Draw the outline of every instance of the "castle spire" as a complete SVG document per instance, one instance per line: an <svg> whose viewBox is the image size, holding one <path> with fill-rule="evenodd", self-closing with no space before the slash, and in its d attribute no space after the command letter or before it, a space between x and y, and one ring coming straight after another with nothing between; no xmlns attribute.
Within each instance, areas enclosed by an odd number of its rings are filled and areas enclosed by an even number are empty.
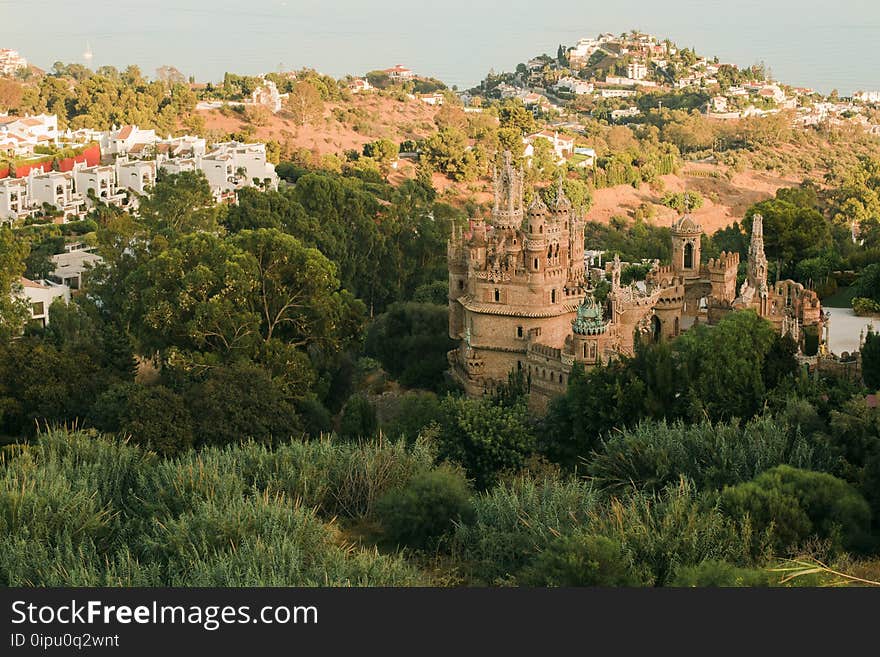
<svg viewBox="0 0 880 657"><path fill-rule="evenodd" d="M523 190L524 174L522 170L518 170L514 167L511 151L505 151L503 155L503 162L500 172L496 167L494 179L494 198L493 221L496 226L502 228L508 228L518 226L522 223L523 213Z"/></svg>
<svg viewBox="0 0 880 657"><path fill-rule="evenodd" d="M767 260L764 249L763 230L763 218L761 214L755 214L752 219L752 226L750 244L748 259L748 280L749 286L756 290L763 296L767 296Z"/></svg>
<svg viewBox="0 0 880 657"><path fill-rule="evenodd" d="M560 212L570 210L572 206L564 191L564 174L560 173L557 184L557 192L555 204L555 209Z"/></svg>

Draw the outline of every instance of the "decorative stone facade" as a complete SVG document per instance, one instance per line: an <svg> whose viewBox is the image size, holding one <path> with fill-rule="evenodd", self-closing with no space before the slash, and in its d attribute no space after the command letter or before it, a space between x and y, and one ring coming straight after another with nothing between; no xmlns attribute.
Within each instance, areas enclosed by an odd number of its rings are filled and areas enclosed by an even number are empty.
<svg viewBox="0 0 880 657"><path fill-rule="evenodd" d="M749 256L749 274L737 297L736 288L739 255L724 253L702 265L700 259L702 228L687 212L672 225L672 265L655 265L644 282L621 285L621 261L616 257L611 266L612 285L605 308L596 302L585 278L584 222L564 194L561 179L550 208L537 196L527 209L523 207L523 172L514 168L508 153L500 170L496 171L492 217L472 219L467 231L457 230L448 243L449 283L449 335L459 346L448 354L451 373L470 396L484 395L506 380L510 371L523 370L530 381L530 403L540 409L554 396L565 391L574 362L591 367L634 352L637 334L648 340L670 340L697 322L713 324L733 309L752 308L772 322L781 333L788 333L803 345L802 326L814 325L821 336L823 316L815 293L792 281L782 281L771 287L766 284L767 262L763 248L762 219L756 216Z"/></svg>

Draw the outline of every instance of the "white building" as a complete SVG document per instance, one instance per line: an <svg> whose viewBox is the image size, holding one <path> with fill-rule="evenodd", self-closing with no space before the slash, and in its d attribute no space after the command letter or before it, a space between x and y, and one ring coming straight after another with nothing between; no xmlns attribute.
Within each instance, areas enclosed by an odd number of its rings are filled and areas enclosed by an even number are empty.
<svg viewBox="0 0 880 657"><path fill-rule="evenodd" d="M640 61L633 61L627 65L627 77L634 80L642 80L647 77L648 71L646 64Z"/></svg>
<svg viewBox="0 0 880 657"><path fill-rule="evenodd" d="M631 106L631 107L624 109L613 110L611 113L611 118L616 121L625 118L629 118L637 116L640 114L640 110L636 106Z"/></svg>
<svg viewBox="0 0 880 657"><path fill-rule="evenodd" d="M103 203L120 207L127 204L128 196L117 188L117 177L115 167L108 165L88 167L80 165L74 167L73 173L76 192L84 198L90 207L95 204L90 200L90 192L94 195L95 199Z"/></svg>
<svg viewBox="0 0 880 657"><path fill-rule="evenodd" d="M26 59L19 54L18 51L4 48L0 50L0 75L7 76L14 76L19 70L27 68L28 64Z"/></svg>
<svg viewBox="0 0 880 657"><path fill-rule="evenodd" d="M382 72L386 73L391 80L402 81L413 79L415 75L413 71L399 64L398 64L393 67L385 70Z"/></svg>
<svg viewBox="0 0 880 657"><path fill-rule="evenodd" d="M19 178L8 178L4 179L0 179L0 224L5 223L10 223L18 219L24 218L30 215L30 208L31 206L27 180Z"/></svg>
<svg viewBox="0 0 880 657"><path fill-rule="evenodd" d="M859 91L854 94L853 97L855 100L859 100L863 102L870 103L880 103L880 91Z"/></svg>
<svg viewBox="0 0 880 657"><path fill-rule="evenodd" d="M127 154L137 145L142 144L150 146L155 144L159 141L154 130L144 130L135 125L127 125L120 128L115 128L108 132L102 133L101 146L102 151L114 155L122 155Z"/></svg>
<svg viewBox="0 0 880 657"><path fill-rule="evenodd" d="M567 137L556 132L552 132L548 130L545 130L540 132L529 135L523 140L526 145L525 154L526 158L531 158L534 153L534 145L537 140L543 139L549 142L556 156L557 162L561 164L574 154L574 138Z"/></svg>
<svg viewBox="0 0 880 657"><path fill-rule="evenodd" d="M39 209L45 204L52 206L58 211L62 212L64 219L72 218L77 220L84 210L85 202L84 197L75 191L73 172L60 172L38 173L34 170L27 178L31 203Z"/></svg>
<svg viewBox="0 0 880 657"><path fill-rule="evenodd" d="M126 189L140 195L147 195L156 182L157 165L155 161L149 160L129 160L121 158L115 162L117 186L121 189Z"/></svg>
<svg viewBox="0 0 880 657"><path fill-rule="evenodd" d="M374 88L372 86L365 78L355 78L349 85L349 90L353 93L359 93L368 91Z"/></svg>
<svg viewBox="0 0 880 657"><path fill-rule="evenodd" d="M516 87L506 83L501 83L495 87L495 91L500 95L500 98L505 99L515 97L522 91Z"/></svg>
<svg viewBox="0 0 880 657"><path fill-rule="evenodd" d="M576 157L577 161L575 165L579 168L591 168L595 163L597 155L595 149L586 147L575 147L574 152L574 156Z"/></svg>
<svg viewBox="0 0 880 657"><path fill-rule="evenodd" d="M49 323L49 310L52 303L55 299L62 299L68 303L70 299L70 291L68 287L49 281L32 281L22 277L20 281L22 288L19 293L22 298L26 299L30 307L30 325L35 326L46 327Z"/></svg>
<svg viewBox="0 0 880 657"><path fill-rule="evenodd" d="M603 98L619 98L632 97L636 95L636 91L627 89L616 89L604 88L600 90L600 96Z"/></svg>
<svg viewBox="0 0 880 657"><path fill-rule="evenodd" d="M594 90L594 85L590 82L570 76L566 76L559 79L555 85L554 85L557 90L567 91L576 95L591 94Z"/></svg>
<svg viewBox="0 0 880 657"><path fill-rule="evenodd" d="M419 100L429 105L434 106L442 106L445 100L445 98L443 94L439 92L433 93L419 94L418 96Z"/></svg>
<svg viewBox="0 0 880 657"><path fill-rule="evenodd" d="M264 79L262 84L253 91L251 99L251 104L267 107L273 113L277 113L281 111L283 103L283 99L287 98L288 94L280 94L274 81Z"/></svg>
<svg viewBox="0 0 880 657"><path fill-rule="evenodd" d="M180 158L178 159L170 159L162 162L160 167L163 172L169 175L175 175L186 172L199 170L199 162L194 158Z"/></svg>
<svg viewBox="0 0 880 657"><path fill-rule="evenodd" d="M57 119L57 115L41 114L40 115L20 117L0 116L0 142L15 142L27 152L31 152L37 145L57 145L59 136Z"/></svg>
<svg viewBox="0 0 880 657"><path fill-rule="evenodd" d="M179 137L169 137L159 141L151 147L141 149L136 146L129 152L129 157L142 157L155 155L156 162L160 164L168 159L179 158L195 158L203 156L207 150L207 144L205 138L187 135Z"/></svg>
<svg viewBox="0 0 880 657"><path fill-rule="evenodd" d="M245 144L237 142L228 142L215 145L215 149L203 157L198 166L204 173L214 193L218 200L244 186L267 186L272 189L277 189L278 177L272 164L267 161L265 144L259 143Z"/></svg>
<svg viewBox="0 0 880 657"><path fill-rule="evenodd" d="M89 270L104 261L100 256L86 249L78 249L54 255L50 258L55 268L49 278L54 282L65 286L72 290L84 289Z"/></svg>
<svg viewBox="0 0 880 657"><path fill-rule="evenodd" d="M569 61L572 67L577 67L585 65L593 54L598 50L601 44L599 40L591 38L583 38L578 41L576 45L568 51L568 55Z"/></svg>

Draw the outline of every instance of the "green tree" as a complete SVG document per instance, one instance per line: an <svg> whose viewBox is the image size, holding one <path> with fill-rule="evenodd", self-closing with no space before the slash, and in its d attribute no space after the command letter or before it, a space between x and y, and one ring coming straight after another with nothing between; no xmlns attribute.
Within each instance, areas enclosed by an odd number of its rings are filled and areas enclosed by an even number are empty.
<svg viewBox="0 0 880 657"><path fill-rule="evenodd" d="M353 336L339 333L351 328L345 321L350 311L360 312L361 308L345 291L340 290L335 267L318 249L306 247L299 239L275 229L244 230L233 238L233 244L253 257L254 288L249 301L252 312L261 316L261 336L267 341L277 338L297 347L312 345L339 345Z"/></svg>
<svg viewBox="0 0 880 657"><path fill-rule="evenodd" d="M445 306L438 306L430 304L406 303L391 305L387 312L377 317L368 330L365 346L366 353L379 359L386 370L404 386L440 390L444 388L444 372L448 368L447 353L453 345L448 335L448 312Z"/></svg>
<svg viewBox="0 0 880 657"><path fill-rule="evenodd" d="M230 365L213 368L186 391L185 398L194 422L194 437L197 445L230 445L252 440L263 443L284 442L301 435L301 423L283 383L277 380L263 367L246 361L238 361Z"/></svg>
<svg viewBox="0 0 880 657"><path fill-rule="evenodd" d="M251 303L257 291L258 272L253 256L220 237L209 233L192 233L181 238L172 246L138 268L128 277L126 284L131 291L127 316L145 353L174 347L185 352L214 352L228 357L235 353L251 355L260 339L261 317Z"/></svg>
<svg viewBox="0 0 880 657"><path fill-rule="evenodd" d="M798 548L801 543L814 536L831 541L837 549L864 549L870 524L871 512L866 500L847 483L829 474L802 470L785 465L780 465L761 474L752 481L725 488L721 496L721 505L725 512L735 518L749 517L755 530L772 530L775 549L781 553Z"/></svg>
<svg viewBox="0 0 880 657"><path fill-rule="evenodd" d="M537 125L536 121L533 115L523 104L519 99L508 99L501 102L498 110L501 128L513 128L522 136L535 132Z"/></svg>
<svg viewBox="0 0 880 657"><path fill-rule="evenodd" d="M474 180L478 174L480 161L478 153L474 150L467 148L467 136L461 131L454 128L444 128L427 139L424 144L423 155L428 163L435 170L445 174L454 181Z"/></svg>
<svg viewBox="0 0 880 657"><path fill-rule="evenodd" d="M216 203L207 180L201 171L187 172L172 174L158 181L150 195L141 201L139 213L144 223L154 231L171 236L199 231L211 231L216 229L217 221Z"/></svg>
<svg viewBox="0 0 880 657"><path fill-rule="evenodd" d="M296 84L285 103L285 108L290 114L296 124L302 126L314 123L324 114L324 102L318 89L309 81L301 81Z"/></svg>
<svg viewBox="0 0 880 657"><path fill-rule="evenodd" d="M528 411L523 403L509 408L484 399L480 400L450 397L441 404L443 413L438 441L441 457L460 463L479 488L485 488L493 483L501 471L518 469L535 449L535 439L528 422Z"/></svg>
<svg viewBox="0 0 880 657"><path fill-rule="evenodd" d="M340 435L346 439L353 440L371 438L377 433L379 426L375 408L365 396L356 394L349 399L344 407L340 423Z"/></svg>
<svg viewBox="0 0 880 657"><path fill-rule="evenodd" d="M788 272L796 261L810 255L821 253L832 246L831 225L817 208L817 192L812 186L804 186L797 188L783 188L777 191L775 198L755 204L747 211L742 224L746 233L751 233L752 217L759 212L763 217L765 251L769 259L776 260L781 269L780 273Z"/></svg>
<svg viewBox="0 0 880 657"><path fill-rule="evenodd" d="M20 333L29 316L29 310L26 300L20 296L22 288L20 280L25 271L25 263L29 253L29 247L26 241L18 239L10 227L0 227L0 341L6 341Z"/></svg>
<svg viewBox="0 0 880 657"><path fill-rule="evenodd" d="M392 543L425 550L437 548L440 541L454 530L456 522L469 522L473 514L468 484L460 471L447 467L442 467L434 471L417 474L402 488L389 491L377 502L376 513L385 531L387 539Z"/></svg>
<svg viewBox="0 0 880 657"><path fill-rule="evenodd" d="M91 422L101 430L120 434L138 444L168 456L179 454L191 448L193 443L193 421L182 396L163 386L145 386L134 383L122 383L111 387L99 396L90 412Z"/></svg>

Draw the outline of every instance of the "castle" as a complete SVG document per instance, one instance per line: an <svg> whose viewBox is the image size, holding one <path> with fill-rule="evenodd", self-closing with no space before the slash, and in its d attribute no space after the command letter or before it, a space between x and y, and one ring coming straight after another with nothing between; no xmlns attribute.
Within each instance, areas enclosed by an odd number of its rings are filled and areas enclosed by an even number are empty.
<svg viewBox="0 0 880 657"><path fill-rule="evenodd" d="M514 168L508 152L494 179L494 205L490 220L471 219L468 231L455 231L448 244L449 286L449 336L459 344L448 354L451 373L469 395L480 396L506 381L511 371L523 371L530 379L530 403L541 409L554 396L565 391L574 362L590 367L634 352L637 337L653 341L670 340L698 322L715 324L728 312L750 308L769 320L781 334L788 334L803 347L806 326L818 336L823 348L828 325L816 293L791 280L768 284L761 215L754 216L746 279L737 293L738 254L723 253L701 265L701 227L687 212L672 225L672 265L655 264L643 282L621 285L621 260L610 262L611 286L605 307L595 301L588 280L584 252L584 218L574 210L559 181L555 199L548 208L538 194L528 208L523 207L523 172Z"/></svg>

